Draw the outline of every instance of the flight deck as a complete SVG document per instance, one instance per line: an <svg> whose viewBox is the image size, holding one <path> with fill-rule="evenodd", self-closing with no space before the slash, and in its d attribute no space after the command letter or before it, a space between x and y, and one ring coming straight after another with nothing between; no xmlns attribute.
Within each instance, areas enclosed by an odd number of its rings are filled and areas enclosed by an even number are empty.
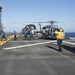
<svg viewBox="0 0 75 75"><path fill-rule="evenodd" d="M9 35L6 35L6 36L8 40L4 42L1 42L0 40L0 75L75 75L75 40L73 40L67 39L63 40L62 48L62 52L58 52L57 40L56 42L56 40L44 39L38 37L37 39L33 40L24 40L24 39L23 35L19 35L19 37L15 42L11 37L13 36ZM0 37L1 39L1 35Z"/></svg>

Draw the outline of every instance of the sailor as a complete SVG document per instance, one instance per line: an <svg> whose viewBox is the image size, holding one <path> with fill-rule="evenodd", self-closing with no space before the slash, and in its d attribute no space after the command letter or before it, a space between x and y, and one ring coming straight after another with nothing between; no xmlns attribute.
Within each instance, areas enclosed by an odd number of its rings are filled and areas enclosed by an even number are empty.
<svg viewBox="0 0 75 75"><path fill-rule="evenodd" d="M27 41L28 40L27 33L28 32L24 31L24 37Z"/></svg>
<svg viewBox="0 0 75 75"><path fill-rule="evenodd" d="M4 39L8 40L7 39L5 36L5 32L3 31L0 33L2 34L2 38L1 41Z"/></svg>
<svg viewBox="0 0 75 75"><path fill-rule="evenodd" d="M33 39L34 40L32 31L30 29L30 39Z"/></svg>
<svg viewBox="0 0 75 75"><path fill-rule="evenodd" d="M18 39L17 38L17 36L16 38L17 34L15 30L14 32L14 40Z"/></svg>
<svg viewBox="0 0 75 75"><path fill-rule="evenodd" d="M55 32L56 37L57 41L57 42L59 49L59 50L57 51L62 52L62 42L64 38L64 33L61 29L57 29Z"/></svg>

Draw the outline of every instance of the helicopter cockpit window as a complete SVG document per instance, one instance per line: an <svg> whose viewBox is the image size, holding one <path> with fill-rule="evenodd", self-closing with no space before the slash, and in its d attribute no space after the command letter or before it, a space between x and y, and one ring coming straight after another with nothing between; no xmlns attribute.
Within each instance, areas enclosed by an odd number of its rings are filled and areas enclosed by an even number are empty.
<svg viewBox="0 0 75 75"><path fill-rule="evenodd" d="M33 25L28 25L24 28L29 29L33 30L37 28Z"/></svg>
<svg viewBox="0 0 75 75"><path fill-rule="evenodd" d="M48 27L44 27L41 29L46 29Z"/></svg>
<svg viewBox="0 0 75 75"><path fill-rule="evenodd" d="M36 29L36 27L34 26L30 26L32 30Z"/></svg>
<svg viewBox="0 0 75 75"><path fill-rule="evenodd" d="M33 31L35 28L34 26L30 26L30 27Z"/></svg>

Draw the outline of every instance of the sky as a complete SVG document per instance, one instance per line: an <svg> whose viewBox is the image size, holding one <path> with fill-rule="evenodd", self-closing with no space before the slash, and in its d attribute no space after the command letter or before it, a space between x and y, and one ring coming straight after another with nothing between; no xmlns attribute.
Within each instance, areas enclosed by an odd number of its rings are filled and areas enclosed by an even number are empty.
<svg viewBox="0 0 75 75"><path fill-rule="evenodd" d="M55 24L58 25L58 26L63 28L65 32L75 32L75 0L0 0L0 4L2 5L2 13L1 13L2 15L1 20L3 24L5 27L4 31L5 30L7 32L13 32L15 30L18 32L20 32L23 27L28 24L29 24L31 23L26 23L26 22L44 22L53 20L58 22ZM39 29L39 27L38 23L35 24L35 23L34 24L36 25L37 29ZM47 24L42 24L44 23L40 24L42 25L42 27L46 25L49 25Z"/></svg>

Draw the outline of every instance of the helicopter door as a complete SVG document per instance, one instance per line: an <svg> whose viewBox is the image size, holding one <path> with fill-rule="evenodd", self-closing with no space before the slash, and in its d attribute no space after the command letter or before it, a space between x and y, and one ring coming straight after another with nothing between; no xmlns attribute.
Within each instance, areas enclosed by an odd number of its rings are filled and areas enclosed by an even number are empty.
<svg viewBox="0 0 75 75"><path fill-rule="evenodd" d="M50 29L49 28L49 33L47 34L52 35L52 31L54 30Z"/></svg>

